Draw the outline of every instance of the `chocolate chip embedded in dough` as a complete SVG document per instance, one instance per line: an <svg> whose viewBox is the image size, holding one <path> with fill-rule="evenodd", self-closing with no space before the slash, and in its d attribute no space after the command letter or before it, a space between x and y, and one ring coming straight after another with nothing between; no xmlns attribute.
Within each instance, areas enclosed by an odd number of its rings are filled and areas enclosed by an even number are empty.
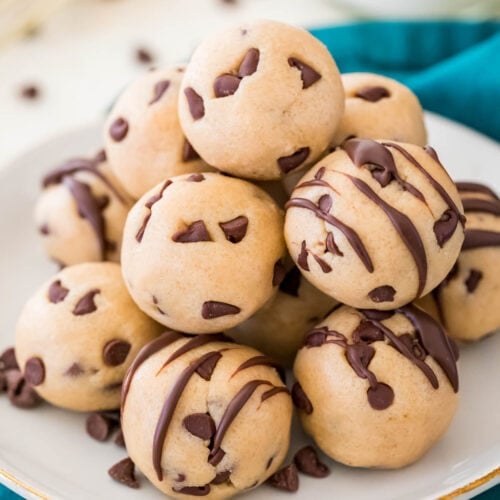
<svg viewBox="0 0 500 500"><path fill-rule="evenodd" d="M127 134L129 129L129 125L127 120L122 117L117 117L111 125L109 129L109 133L112 139L116 142L120 142L125 138Z"/></svg>
<svg viewBox="0 0 500 500"><path fill-rule="evenodd" d="M159 80L155 85L153 91L153 97L149 102L148 104L151 105L157 102L161 99L163 95L168 89L170 85L170 80Z"/></svg>
<svg viewBox="0 0 500 500"><path fill-rule="evenodd" d="M215 433L216 429L215 422L209 414L205 413L195 413L187 416L183 419L183 424L186 429L193 435L201 439L205 440L209 440Z"/></svg>
<svg viewBox="0 0 500 500"><path fill-rule="evenodd" d="M274 265L273 274L272 286L274 287L280 285L284 279L286 274L286 270L284 265L281 260L280 258Z"/></svg>
<svg viewBox="0 0 500 500"><path fill-rule="evenodd" d="M50 286L48 292L48 297L50 302L55 304L64 301L69 292L69 290L62 285L61 280L55 280Z"/></svg>
<svg viewBox="0 0 500 500"><path fill-rule="evenodd" d="M306 271L310 271L309 265L307 260L308 256L308 251L306 247L306 243L304 239L301 244L301 250L297 258L297 262L298 266L299 266Z"/></svg>
<svg viewBox="0 0 500 500"><path fill-rule="evenodd" d="M202 220L198 220L189 225L185 230L177 231L172 237L172 241L180 243L190 243L199 242L212 241L205 224Z"/></svg>
<svg viewBox="0 0 500 500"><path fill-rule="evenodd" d="M238 243L245 237L248 227L249 220L246 216L240 216L225 222L220 222L219 225L224 233L226 239L232 243Z"/></svg>
<svg viewBox="0 0 500 500"><path fill-rule="evenodd" d="M224 74L217 77L214 81L213 90L214 88L214 94L216 98L221 98L233 95L238 89L241 82L241 79L237 76L229 74Z"/></svg>
<svg viewBox="0 0 500 500"><path fill-rule="evenodd" d="M108 342L107 342L103 350L103 355L104 363L109 366L118 366L124 363L129 353L131 348L131 344L126 341L114 339Z"/></svg>
<svg viewBox="0 0 500 500"><path fill-rule="evenodd" d="M139 488L139 483L136 479L135 474L135 466L131 459L127 457L113 465L108 471L108 473L114 480L123 484L127 486L135 489Z"/></svg>
<svg viewBox="0 0 500 500"><path fill-rule="evenodd" d="M205 319L212 319L228 315L232 315L239 314L241 310L240 308L234 305L222 302L214 301L205 301L202 306L202 317Z"/></svg>
<svg viewBox="0 0 500 500"><path fill-rule="evenodd" d="M310 66L306 64L302 61L291 56L288 60L288 64L293 67L299 70L301 74L301 78L303 83L303 89L307 89L321 78L321 75Z"/></svg>
<svg viewBox="0 0 500 500"><path fill-rule="evenodd" d="M250 48L247 52L240 66L238 71L238 75L242 78L249 76L256 72L260 58L260 54L259 50L255 48Z"/></svg>
<svg viewBox="0 0 500 500"><path fill-rule="evenodd" d="M291 394L294 405L299 409L303 411L307 414L311 414L313 411L313 406L298 381L293 385Z"/></svg>
<svg viewBox="0 0 500 500"><path fill-rule="evenodd" d="M388 285L384 285L386 286L381 286L374 289L370 291L368 295L373 302L379 303L386 302L390 302L394 301L394 295L396 294L396 290L392 287Z"/></svg>
<svg viewBox="0 0 500 500"><path fill-rule="evenodd" d="M483 276L483 272L473 269L471 269L469 275L466 280L465 283L468 293L473 293L476 289Z"/></svg>
<svg viewBox="0 0 500 500"><path fill-rule="evenodd" d="M63 374L72 377L76 377L81 375L86 372L85 371L81 365L75 361Z"/></svg>
<svg viewBox="0 0 500 500"><path fill-rule="evenodd" d="M197 152L193 147L190 142L186 139L184 141L182 155L182 161L185 162L193 161L200 158L199 154ZM204 178L201 174L192 174L195 175L200 175ZM187 180L191 180L191 175Z"/></svg>
<svg viewBox="0 0 500 500"><path fill-rule="evenodd" d="M188 105L191 115L194 120L198 120L204 117L205 111L204 102L202 97L191 87L184 88L184 93L186 97Z"/></svg>
<svg viewBox="0 0 500 500"><path fill-rule="evenodd" d="M447 241L452 237L457 227L459 220L457 215L452 209L447 209L441 216L434 224L433 229L439 246L442 248Z"/></svg>
<svg viewBox="0 0 500 500"><path fill-rule="evenodd" d="M371 102L377 102L384 98L390 97L390 93L387 88L380 86L369 86L360 89L356 91L355 96L364 100Z"/></svg>
<svg viewBox="0 0 500 500"><path fill-rule="evenodd" d="M205 178L203 174L199 173L197 173L190 175L186 180L189 182L201 182L205 180Z"/></svg>
<svg viewBox="0 0 500 500"><path fill-rule="evenodd" d="M300 166L308 157L310 153L310 149L311 148L307 147L300 148L290 155L281 157L277 160L279 168L283 174L286 174Z"/></svg>
<svg viewBox="0 0 500 500"><path fill-rule="evenodd" d="M72 312L76 316L89 314L97 310L97 307L94 301L95 295L99 294L101 290L95 289L86 293L77 303L74 308Z"/></svg>
<svg viewBox="0 0 500 500"><path fill-rule="evenodd" d="M231 473L231 471L227 470L226 471L218 472L215 477L211 482L211 484L213 484L217 485L222 484L228 481L230 477Z"/></svg>
<svg viewBox="0 0 500 500"><path fill-rule="evenodd" d="M383 410L389 407L392 403L394 399L394 392L392 388L388 385L383 383L377 383L376 387L370 387L367 392L368 401L371 407L376 410Z"/></svg>

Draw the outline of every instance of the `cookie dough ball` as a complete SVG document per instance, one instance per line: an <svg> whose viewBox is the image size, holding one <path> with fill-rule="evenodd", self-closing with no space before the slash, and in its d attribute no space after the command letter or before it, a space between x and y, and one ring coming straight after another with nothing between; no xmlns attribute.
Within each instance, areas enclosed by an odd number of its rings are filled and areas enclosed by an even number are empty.
<svg viewBox="0 0 500 500"><path fill-rule="evenodd" d="M500 328L500 201L495 193L485 185L461 181L457 184L467 218L464 244L457 262L447 277L432 293L442 322L450 336L462 340L477 340Z"/></svg>
<svg viewBox="0 0 500 500"><path fill-rule="evenodd" d="M277 371L273 360L250 348L231 343L223 335L188 337L175 332L168 332L145 347L139 354L129 371L124 382L122 405L122 428L130 457L137 466L155 486L171 498L191 498L198 495L213 499L227 498L261 484L278 469L286 454L289 444L292 409L291 398Z"/></svg>
<svg viewBox="0 0 500 500"><path fill-rule="evenodd" d="M163 328L140 311L129 296L122 278L119 265L114 263L85 263L66 268L46 282L30 299L23 309L16 328L16 357L27 382L34 386L39 395L54 405L77 411L98 411L118 408L120 404L120 394L123 378L127 369L138 352L145 344L158 336Z"/></svg>
<svg viewBox="0 0 500 500"><path fill-rule="evenodd" d="M123 273L131 295L142 310L159 322L173 329L193 333L214 333L226 330L245 320L271 298L284 275L281 259L285 253L283 235L283 215L273 200L262 190L248 182L214 173L175 176L142 197L131 210L125 226L122 257Z"/></svg>
<svg viewBox="0 0 500 500"><path fill-rule="evenodd" d="M306 335L304 347L297 354L294 371L297 382L291 392L303 426L324 452L336 461L355 467L399 468L418 460L446 431L457 409L458 379L454 347L437 322L416 306L408 305L394 311L357 310L343 305Z"/></svg>
<svg viewBox="0 0 500 500"><path fill-rule="evenodd" d="M276 179L292 170L312 164L328 146L343 112L344 94L339 72L327 48L305 30L274 21L260 20L224 30L209 37L195 51L185 73L179 97L179 114L182 127L192 145L208 163L225 172L241 177L264 180Z"/></svg>
<svg viewBox="0 0 500 500"><path fill-rule="evenodd" d="M170 68L157 69L146 73L131 83L120 96L109 115L104 126L104 138L111 168L124 187L133 198L137 199L150 189L166 178L186 173L203 171L209 168L186 139L180 127L177 110L179 89L184 72L184 66L175 66Z"/></svg>
<svg viewBox="0 0 500 500"><path fill-rule="evenodd" d="M372 139L386 139L424 146L427 142L427 137L422 108L418 99L409 88L394 80L383 76L370 73L350 73L341 75L345 93L345 110L332 142L332 146L338 146L348 138L354 137Z"/></svg>
<svg viewBox="0 0 500 500"><path fill-rule="evenodd" d="M290 366L293 362L296 352L302 344L304 335L309 330L337 304L335 300L319 291L304 279L295 265L286 275L279 287L277 294L265 306L243 323L228 331L227 334L239 342L256 348L280 361L283 365Z"/></svg>
<svg viewBox="0 0 500 500"><path fill-rule="evenodd" d="M127 215L133 203L110 170L104 152L100 152L94 159L78 158L71 159L59 167L48 173L43 179L43 190L39 197L35 209L35 221L45 250L48 256L62 266L77 264L83 262L101 261L105 260L119 261L120 257L122 234Z"/></svg>
<svg viewBox="0 0 500 500"><path fill-rule="evenodd" d="M359 308L391 309L401 306L427 293L443 280L457 259L464 237L464 219L462 205L455 186L438 160L435 150L408 144L352 139L345 142L342 147L322 160L305 175L293 192L291 200L286 204L285 236L290 254L308 280L319 289L343 303Z"/></svg>

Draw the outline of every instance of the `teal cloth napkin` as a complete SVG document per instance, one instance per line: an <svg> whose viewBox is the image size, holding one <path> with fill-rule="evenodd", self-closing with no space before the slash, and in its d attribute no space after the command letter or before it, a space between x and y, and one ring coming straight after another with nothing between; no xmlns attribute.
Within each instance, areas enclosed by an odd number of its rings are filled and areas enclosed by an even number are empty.
<svg viewBox="0 0 500 500"><path fill-rule="evenodd" d="M341 72L374 72L394 78L408 86L417 94L424 108L463 123L495 139L500 142L500 22L460 22L448 21L426 22L366 22L312 30L313 34L326 45L334 57Z"/></svg>

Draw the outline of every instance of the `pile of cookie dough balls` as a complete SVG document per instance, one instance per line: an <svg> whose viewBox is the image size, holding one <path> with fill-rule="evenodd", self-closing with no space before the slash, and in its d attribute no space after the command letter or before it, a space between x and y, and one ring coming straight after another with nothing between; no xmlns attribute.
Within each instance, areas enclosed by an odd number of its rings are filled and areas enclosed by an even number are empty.
<svg viewBox="0 0 500 500"><path fill-rule="evenodd" d="M16 355L25 377L42 398L58 406L83 411L121 409L122 428L130 458L157 488L171 497L227 498L260 485L278 470L288 451L293 401L304 429L330 458L354 467L399 468L418 460L446 431L458 407L457 348L444 329L457 339L478 339L500 327L500 277L498 271L500 216L498 197L489 188L473 183L453 183L434 148L427 146L422 108L412 91L392 79L372 74L340 74L329 51L305 30L272 21L253 21L215 33L200 44L187 65L156 69L138 78L125 89L108 116L103 131L105 151L92 159L73 159L46 175L36 209L36 224L48 256L65 268L46 282L27 303L17 325ZM293 366L295 380L286 387L280 365Z"/></svg>

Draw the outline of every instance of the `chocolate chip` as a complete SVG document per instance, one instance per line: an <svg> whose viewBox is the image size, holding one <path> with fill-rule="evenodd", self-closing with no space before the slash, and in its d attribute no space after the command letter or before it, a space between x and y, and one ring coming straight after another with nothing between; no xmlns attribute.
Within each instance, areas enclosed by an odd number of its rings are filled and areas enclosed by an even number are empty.
<svg viewBox="0 0 500 500"><path fill-rule="evenodd" d="M39 98L41 93L39 87L33 84L26 84L21 87L20 92L20 96L25 99L30 100L35 100Z"/></svg>
<svg viewBox="0 0 500 500"><path fill-rule="evenodd" d="M297 492L299 485L299 481L297 469L296 465L293 463L284 467L271 476L267 481L270 486L283 490L291 492Z"/></svg>
<svg viewBox="0 0 500 500"><path fill-rule="evenodd" d="M316 450L311 446L306 446L297 452L294 457L294 462L300 472L310 476L320 478L328 476L330 472L329 468L319 460Z"/></svg>
<svg viewBox="0 0 500 500"><path fill-rule="evenodd" d="M123 140L126 136L128 132L129 126L127 120L121 117L115 119L109 129L109 133L111 137L115 142L119 142Z"/></svg>
<svg viewBox="0 0 500 500"><path fill-rule="evenodd" d="M186 416L183 420L183 424L186 429L192 434L197 437L204 440L209 440L215 433L216 429L215 422L209 414L203 413L196 413Z"/></svg>
<svg viewBox="0 0 500 500"><path fill-rule="evenodd" d="M394 295L396 294L396 290L392 287L388 285L384 285L386 286L381 286L374 289L370 291L368 295L372 301L377 303L386 302L390 302L394 301Z"/></svg>
<svg viewBox="0 0 500 500"><path fill-rule="evenodd" d="M72 377L77 377L81 375L85 372L81 365L75 361L63 374Z"/></svg>
<svg viewBox="0 0 500 500"><path fill-rule="evenodd" d="M81 315L85 315L93 312L97 310L97 307L94 301L95 295L99 294L101 290L95 289L88 292L78 301L73 310L72 313L77 316Z"/></svg>
<svg viewBox="0 0 500 500"><path fill-rule="evenodd" d="M367 344L363 343L358 343L360 344L348 345L346 347L345 354L348 362L356 374L361 378L366 378L367 372L367 368L373 358L375 354L375 349L371 346Z"/></svg>
<svg viewBox="0 0 500 500"><path fill-rule="evenodd" d="M476 289L479 283L482 278L483 274L482 272L474 269L471 269L470 273L465 282L465 283L468 293L473 293Z"/></svg>
<svg viewBox="0 0 500 500"><path fill-rule="evenodd" d="M308 347L320 347L327 342L328 335L327 330L325 326L325 331L320 331L321 329L311 331L307 334L305 338L304 345Z"/></svg>
<svg viewBox="0 0 500 500"><path fill-rule="evenodd" d="M363 99L370 102L377 102L383 98L390 97L390 93L385 87L379 86L370 86L357 90L354 96Z"/></svg>
<svg viewBox="0 0 500 500"><path fill-rule="evenodd" d="M107 156L105 151L106 150L102 149L98 151L94 158L94 161L98 164L106 161L107 160Z"/></svg>
<svg viewBox="0 0 500 500"><path fill-rule="evenodd" d="M328 232L327 237L325 243L326 249L331 253L335 255L344 256L343 252L341 252L336 243L332 232Z"/></svg>
<svg viewBox="0 0 500 500"><path fill-rule="evenodd" d="M196 496L205 496L209 494L210 492L210 486L208 483L207 485L201 486L188 486L180 488L172 488L174 492L175 492L187 495Z"/></svg>
<svg viewBox="0 0 500 500"><path fill-rule="evenodd" d="M222 484L228 481L230 477L231 473L231 471L227 470L228 471L223 471L216 474L215 478L211 481L211 484L215 484L216 485Z"/></svg>
<svg viewBox="0 0 500 500"><path fill-rule="evenodd" d="M143 47L140 47L136 49L135 53L135 57L138 62L142 64L150 64L154 61L154 57L151 52L147 49Z"/></svg>
<svg viewBox="0 0 500 500"><path fill-rule="evenodd" d="M286 274L286 270L284 265L280 259L275 263L273 271L273 275L272 286L274 287L280 285L284 279Z"/></svg>
<svg viewBox="0 0 500 500"><path fill-rule="evenodd" d="M172 237L173 242L185 243L199 242L208 241L212 241L204 222L202 220L198 220L189 225L186 230L176 232Z"/></svg>
<svg viewBox="0 0 500 500"><path fill-rule="evenodd" d="M301 280L301 274L298 268L295 265L285 276L279 287L280 291L289 295L296 297L298 297L298 290L300 286Z"/></svg>
<svg viewBox="0 0 500 500"><path fill-rule="evenodd" d="M392 403L394 399L394 393L391 387L386 384L382 383L377 383L376 387L370 387L367 392L368 401L371 407L376 410L383 410L389 407Z"/></svg>
<svg viewBox="0 0 500 500"><path fill-rule="evenodd" d="M214 467L218 465L221 462L225 455L225 452L220 448L214 453L209 455L208 463Z"/></svg>
<svg viewBox="0 0 500 500"><path fill-rule="evenodd" d="M5 350L0 356L0 370L10 370L14 369L18 370L20 369L17 362L14 348L10 347Z"/></svg>
<svg viewBox="0 0 500 500"><path fill-rule="evenodd" d="M47 223L43 223L38 229L39 233L44 236L46 236L50 234L50 230L48 225Z"/></svg>
<svg viewBox="0 0 500 500"><path fill-rule="evenodd" d="M51 303L58 303L64 300L68 293L69 293L69 289L63 287L60 280L55 280L50 286L48 292L48 298Z"/></svg>
<svg viewBox="0 0 500 500"><path fill-rule="evenodd" d="M211 356L196 369L196 373L206 381L210 381L214 370L218 362L222 356L220 354L217 356Z"/></svg>
<svg viewBox="0 0 500 500"><path fill-rule="evenodd" d="M8 396L11 403L12 404L17 407L27 409L32 408L40 404L41 399L33 388L26 382L22 373L18 370L13 369L5 372L7 384Z"/></svg>
<svg viewBox="0 0 500 500"><path fill-rule="evenodd" d="M238 71L238 75L242 78L249 76L256 72L257 68L259 62L260 54L259 50L255 48L250 48L246 54L240 66Z"/></svg>
<svg viewBox="0 0 500 500"><path fill-rule="evenodd" d="M304 239L301 244L301 250L297 258L297 263L300 267L306 271L310 270L307 259L308 257L308 251L306 247L306 243Z"/></svg>
<svg viewBox="0 0 500 500"><path fill-rule="evenodd" d="M89 436L98 441L102 442L106 441L109 437L114 426L113 422L105 416L99 413L92 413L87 417L86 422L86 431Z"/></svg>
<svg viewBox="0 0 500 500"><path fill-rule="evenodd" d="M223 74L215 79L213 84L214 94L216 98L220 98L232 95L237 91L239 86L241 82L240 78L234 75L228 74Z"/></svg>
<svg viewBox="0 0 500 500"><path fill-rule="evenodd" d="M185 139L183 144L182 161L185 162L193 161L200 158L199 154L196 151L187 139ZM193 174L196 175L202 175L200 174Z"/></svg>
<svg viewBox="0 0 500 500"><path fill-rule="evenodd" d="M240 308L234 305L222 302L214 301L205 301L202 306L202 310L201 314L204 319L212 319L228 315L232 315L239 314L241 310Z"/></svg>
<svg viewBox="0 0 500 500"><path fill-rule="evenodd" d="M195 174L190 175L186 180L190 182L201 182L205 180L205 178L203 174L199 173L195 173Z"/></svg>
<svg viewBox="0 0 500 500"><path fill-rule="evenodd" d="M231 220L224 222L220 222L219 225L224 233L227 240L233 243L239 243L245 236L247 231L249 219L245 216L239 216Z"/></svg>
<svg viewBox="0 0 500 500"><path fill-rule="evenodd" d="M377 341L381 341L385 339L384 334L381 329L370 321L362 320L358 326L354 331L352 335L353 341L355 343L363 342L367 343L371 343Z"/></svg>
<svg viewBox="0 0 500 500"><path fill-rule="evenodd" d="M442 215L439 220L434 223L433 229L439 246L442 248L447 241L452 237L456 229L458 222L458 217L456 213L451 209L447 209Z"/></svg>
<svg viewBox="0 0 500 500"><path fill-rule="evenodd" d="M123 431L120 429L119 429L114 439L114 443L118 446L122 447L126 447Z"/></svg>
<svg viewBox="0 0 500 500"><path fill-rule="evenodd" d="M184 482L186 478L185 474L180 473L177 477L176 482Z"/></svg>
<svg viewBox="0 0 500 500"><path fill-rule="evenodd" d="M296 407L304 412L309 415L313 412L313 406L298 381L292 386L292 394L291 392L293 402Z"/></svg>
<svg viewBox="0 0 500 500"><path fill-rule="evenodd" d="M121 340L114 339L108 342L107 342L103 350L103 359L105 364L109 366L118 366L124 363L130 351L131 347L131 343Z"/></svg>
<svg viewBox="0 0 500 500"><path fill-rule="evenodd" d="M332 271L332 267L323 259L317 255L313 253L312 252L313 257L320 267L323 273L328 273Z"/></svg>
<svg viewBox="0 0 500 500"><path fill-rule="evenodd" d="M329 213L330 210L332 206L332 199L330 195L326 194L321 196L318 202L318 206L320 210L324 213Z"/></svg>
<svg viewBox="0 0 500 500"><path fill-rule="evenodd" d="M25 364L24 372L24 376L26 381L33 386L37 386L42 384L45 378L45 367L43 361L38 357L32 357L27 360Z"/></svg>
<svg viewBox="0 0 500 500"><path fill-rule="evenodd" d="M300 166L308 157L310 153L310 147L302 147L290 155L281 157L277 160L279 168L284 175L291 171Z"/></svg>
<svg viewBox="0 0 500 500"><path fill-rule="evenodd" d="M204 116L205 112L204 103L203 99L192 87L188 87L184 89L184 93L186 97L191 115L194 120L200 119Z"/></svg>
<svg viewBox="0 0 500 500"><path fill-rule="evenodd" d="M149 105L151 105L159 101L170 86L170 80L161 80L156 83L154 87L153 98L149 101Z"/></svg>
<svg viewBox="0 0 500 500"><path fill-rule="evenodd" d="M127 457L113 465L108 471L108 473L114 480L123 484L127 486L135 489L139 488L139 484L135 476L135 466L131 459Z"/></svg>
<svg viewBox="0 0 500 500"><path fill-rule="evenodd" d="M297 68L301 73L301 77L303 84L303 89L308 88L321 78L321 75L317 72L311 67L298 59L293 57L288 59L288 64L292 67Z"/></svg>

